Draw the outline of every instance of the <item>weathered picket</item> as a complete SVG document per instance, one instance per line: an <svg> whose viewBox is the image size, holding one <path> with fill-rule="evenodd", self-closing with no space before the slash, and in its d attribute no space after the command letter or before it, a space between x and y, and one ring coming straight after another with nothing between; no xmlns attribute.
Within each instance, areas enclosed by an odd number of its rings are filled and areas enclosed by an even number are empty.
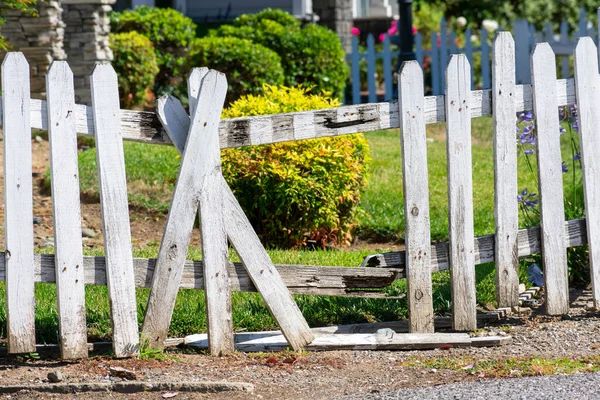
<svg viewBox="0 0 600 400"><path fill-rule="evenodd" d="M189 80L191 119L179 101L169 95L158 100L157 113L119 110L116 76L111 66L98 65L91 76L92 108L73 103L72 74L65 62L55 62L48 74L48 101L30 100L26 61L20 53L9 53L2 66L2 116L5 162L5 216L6 250L0 258L0 279L7 283L8 349L10 354L35 351L33 282L57 282L60 344L63 359L86 357L84 284L108 285L110 295L114 354L122 358L139 352L135 287L152 288L142 329L143 338L152 347L164 346L178 288L205 289L207 298L208 344L212 354L231 352L234 346L231 318L231 290L258 291L275 318L288 345L294 349L365 346L344 335L344 343L315 338L290 293L368 297L386 297L375 290L390 285L395 279L407 278L410 333L432 333L434 327L431 281L431 272L450 269L451 276L454 330L471 330L477 327L475 288L475 264L497 261L497 299L500 306L514 306L518 300L517 258L542 252L546 291L546 312L555 316L568 311L566 248L588 243L595 305L600 301L600 281L598 232L600 228L599 179L595 174L599 148L594 132L600 120L600 80L597 50L591 38L580 39L575 51L575 79L557 80L553 51L549 44L537 44L531 62L533 85L516 85L515 41L504 31L494 41L492 65L492 90L472 91L472 68L465 55L452 55L444 77L446 95L424 97L423 72L415 61L405 64L399 75L399 101L259 117L219 120L226 88L225 76L214 71L195 69ZM400 127L406 223L406 250L367 257L362 268L313 267L273 264L221 174L219 149L348 134ZM182 165L158 259L132 259L122 139L174 145L182 155ZM75 133L95 136L96 140L106 257L82 257ZM492 115L494 119L495 207L496 234L475 238L473 232L471 118ZM31 157L30 128L49 130L56 248L56 255L33 255ZM516 155L515 121L517 112L535 110L542 226L517 230ZM558 106L578 104L587 220L564 221L559 132ZM430 232L425 124L446 122L450 242L430 245ZM200 214L203 248L203 263L184 260L196 214ZM243 261L234 265L227 261L227 238ZM370 338L375 349L393 345L385 338Z"/></svg>
<svg viewBox="0 0 600 400"><path fill-rule="evenodd" d="M496 283L497 301L499 307L518 306L518 290L519 286L518 269L518 204L514 201L517 190L517 172L514 166L517 162L517 144L515 139L516 113L516 108L514 100L515 88L515 46L511 35L506 32L500 32L494 42L492 69L493 80L492 84L494 136L494 175L495 215Z"/></svg>
<svg viewBox="0 0 600 400"><path fill-rule="evenodd" d="M480 86L486 89L491 88L491 66L489 54L491 49L488 43L489 34L483 26L479 30L478 46L474 46L471 40L474 31L469 27L464 32L464 46L459 48L456 41L457 33L448 27L446 20L441 19L439 32L434 32L426 50L423 46L423 39L421 34L417 32L414 37L415 43L415 56L420 65L424 67L426 59L430 69L431 91L434 95L444 94L444 73L450 55L462 53L466 55L471 65L471 88L475 89L475 76L481 76ZM555 34L549 24L540 32L536 33L533 27L524 19L516 21L511 28L516 46L516 82L520 84L532 83L529 62L529 56L535 42L548 42L560 62L562 79L572 77L570 62L577 38L587 36L597 37L585 11L581 7L577 31L570 34L566 20L561 23L559 33ZM346 57L352 71L352 98L347 101L352 104L359 104L363 102L361 91L361 60L366 60L366 88L368 103L375 102L379 93L375 78L377 74L376 66L379 59L383 62L383 99L390 100L393 96L391 71L395 64L399 51L389 48L390 38L386 33L382 37L382 51L376 52L374 35L369 34L366 41L367 47L364 52L360 52L358 36L352 38L352 51ZM474 70L474 55L480 55L480 71Z"/></svg>
<svg viewBox="0 0 600 400"><path fill-rule="evenodd" d="M50 155L51 167L51 182L55 246L57 292L61 354L67 359L87 357L87 338L82 235L80 201L77 143L77 137L73 112L75 101L73 74L67 63L63 61L54 63L47 75L47 87Z"/></svg>
<svg viewBox="0 0 600 400"><path fill-rule="evenodd" d="M139 341L137 319L137 308L134 281L133 262L124 156L119 121L119 97L116 72L110 65L99 64L94 69L90 81L97 158L99 187L106 258L106 273L111 312L113 335L113 349L117 357L125 357L139 353Z"/></svg>
<svg viewBox="0 0 600 400"><path fill-rule="evenodd" d="M409 314L413 316L410 321L410 332L433 332L433 300L431 274L430 230L427 155L426 127L424 117L423 71L415 61L405 63L400 73L399 82L399 114L401 126L401 138L404 198L404 206L406 241L406 248L408 297Z"/></svg>
<svg viewBox="0 0 600 400"><path fill-rule="evenodd" d="M469 106L471 93L470 86L470 67L465 55L452 55L446 71L446 94L445 98L446 110L446 133L449 223L449 248L451 271L451 277L453 324L454 329L461 330L472 330L477 328L476 309L474 241L473 201L472 186L471 125L471 118Z"/></svg>

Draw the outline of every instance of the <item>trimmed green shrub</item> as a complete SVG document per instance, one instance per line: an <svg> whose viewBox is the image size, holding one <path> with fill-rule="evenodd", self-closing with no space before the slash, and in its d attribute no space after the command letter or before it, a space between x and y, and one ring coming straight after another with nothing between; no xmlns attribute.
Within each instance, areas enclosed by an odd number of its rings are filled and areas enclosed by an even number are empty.
<svg viewBox="0 0 600 400"><path fill-rule="evenodd" d="M263 46L244 39L233 37L220 38L212 37L195 39L190 52L191 65L212 68L225 74L228 80L229 88L227 95L227 102L233 101L244 95L262 93L264 84L278 85L283 83L284 77L284 72L281 66L281 59L275 52Z"/></svg>
<svg viewBox="0 0 600 400"><path fill-rule="evenodd" d="M147 37L134 31L125 33L110 34L109 39L110 46L114 56L112 64L118 76L119 84L119 93L121 101L121 105L126 108L133 106L140 106L144 104L146 97L147 91L153 88L155 81L155 77L159 70L158 63L153 44Z"/></svg>
<svg viewBox="0 0 600 400"><path fill-rule="evenodd" d="M330 243L343 245L348 243L357 216L361 190L365 185L365 178L369 155L367 142L362 134L355 134L294 142L230 149L222 152L222 163L224 176L263 242L272 247L296 247L305 245L308 239L312 239L324 246ZM337 100L307 93L309 89L266 86L264 95L243 97L224 110L223 118L279 113L336 107L341 103Z"/></svg>
<svg viewBox="0 0 600 400"><path fill-rule="evenodd" d="M157 53L160 70L156 77L154 92L158 95L181 88L181 82L185 81L189 69L187 58L190 46L195 37L196 26L191 19L171 8L159 8L142 6L134 9L121 12L114 12L110 14L111 28L112 33L118 33L135 31L142 34L150 39L154 45ZM173 93L178 96L186 93Z"/></svg>
<svg viewBox="0 0 600 400"><path fill-rule="evenodd" d="M281 58L285 76L284 84L291 87L300 84L313 88L314 93L323 92L336 98L341 98L347 76L347 67L345 61L345 55L338 37L334 32L322 26L309 24L302 28L299 22L285 12L267 9L257 14L240 16L234 20L232 25L224 25L210 32L210 36L217 37L236 37L251 40L275 51Z"/></svg>

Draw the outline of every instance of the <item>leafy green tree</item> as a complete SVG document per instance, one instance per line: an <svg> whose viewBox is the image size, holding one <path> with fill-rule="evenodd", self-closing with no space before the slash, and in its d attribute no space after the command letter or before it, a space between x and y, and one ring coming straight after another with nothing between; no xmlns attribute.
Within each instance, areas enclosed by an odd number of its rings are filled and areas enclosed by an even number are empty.
<svg viewBox="0 0 600 400"><path fill-rule="evenodd" d="M509 30L515 20L522 18L526 19L535 26L537 30L542 30L547 22L557 31L561 21L566 20L572 30L577 29L580 8L583 7L586 11L590 20L595 21L596 10L598 6L597 1L591 0L529 0L525 1L517 0L415 0L415 8L417 13L422 9L442 9L446 19L452 19L461 16L465 17L471 27L479 27L484 19L496 20L503 28Z"/></svg>
<svg viewBox="0 0 600 400"><path fill-rule="evenodd" d="M2 0L0 3L0 50L6 51L9 50L9 44L6 39L1 33L1 27L6 21L4 17L4 9L8 8L11 9L17 9L23 12L28 13L32 15L37 15L37 11L35 8L36 0Z"/></svg>

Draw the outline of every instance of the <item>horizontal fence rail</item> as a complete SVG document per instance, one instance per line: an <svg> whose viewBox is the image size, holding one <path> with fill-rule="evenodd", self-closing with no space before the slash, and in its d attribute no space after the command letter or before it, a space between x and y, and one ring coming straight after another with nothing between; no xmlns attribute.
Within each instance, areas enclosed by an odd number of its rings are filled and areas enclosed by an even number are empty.
<svg viewBox="0 0 600 400"><path fill-rule="evenodd" d="M343 106L337 108L253 117L235 118L221 120L219 128L219 144L221 149L318 138L397 128L401 127L398 116L398 101L370 104ZM155 144L173 145L154 112L136 111L122 109L120 115L122 138L127 140ZM445 95L425 96L424 104L425 124L446 122ZM472 118L492 116L492 90L477 90L471 92L470 110ZM74 111L77 134L94 136L92 107L77 104ZM557 105L561 107L575 103L575 82L573 78L556 80ZM31 99L31 125L33 129L48 130L46 101ZM515 111L520 112L533 110L533 97L531 85L517 85L514 93ZM4 119L0 112L0 121Z"/></svg>

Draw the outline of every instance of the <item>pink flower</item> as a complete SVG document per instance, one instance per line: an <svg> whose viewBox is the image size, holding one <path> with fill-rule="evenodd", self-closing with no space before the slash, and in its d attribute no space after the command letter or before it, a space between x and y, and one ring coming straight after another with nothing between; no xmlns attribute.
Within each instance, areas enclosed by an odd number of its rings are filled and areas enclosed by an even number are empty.
<svg viewBox="0 0 600 400"><path fill-rule="evenodd" d="M390 37L398 32L396 24L396 21L392 21L391 27L389 28L387 32Z"/></svg>
<svg viewBox="0 0 600 400"><path fill-rule="evenodd" d="M355 27L354 26L351 30L351 34L355 36L356 36L360 35L360 31L359 28Z"/></svg>
<svg viewBox="0 0 600 400"><path fill-rule="evenodd" d="M419 32L418 31L417 29L413 24L412 29L412 34L415 35Z"/></svg>
<svg viewBox="0 0 600 400"><path fill-rule="evenodd" d="M385 34L383 33L379 35L379 42L383 42L385 37Z"/></svg>

